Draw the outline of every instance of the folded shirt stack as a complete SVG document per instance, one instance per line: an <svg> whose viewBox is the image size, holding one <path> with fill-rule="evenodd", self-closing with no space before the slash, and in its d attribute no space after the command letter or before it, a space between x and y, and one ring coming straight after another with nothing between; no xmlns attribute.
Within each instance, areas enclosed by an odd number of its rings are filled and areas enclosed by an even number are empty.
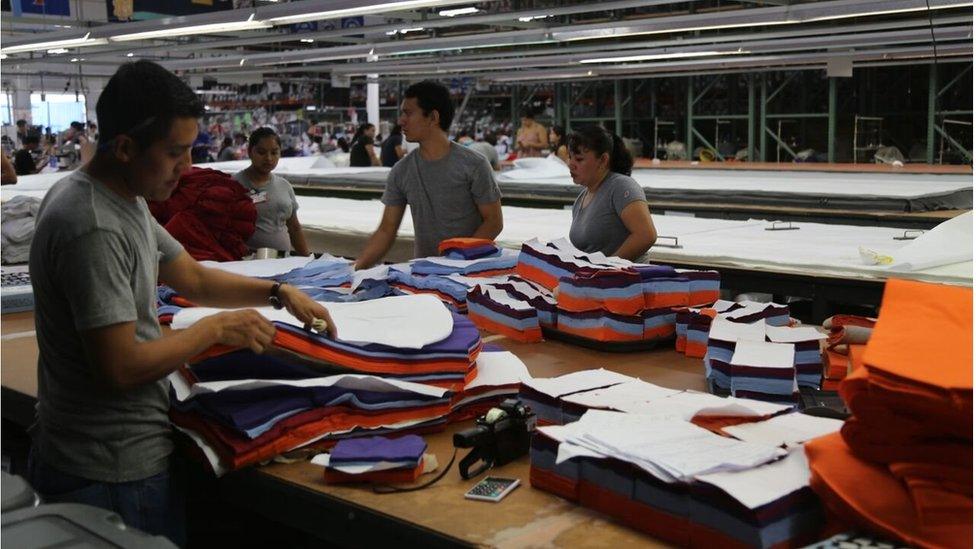
<svg viewBox="0 0 976 549"><path fill-rule="evenodd" d="M472 260L487 257L496 256L500 254L500 250L492 240L472 238L451 238L441 242L438 247L438 253L442 256L454 259Z"/></svg>
<svg viewBox="0 0 976 549"><path fill-rule="evenodd" d="M820 389L823 372L821 348L820 343L828 337L813 327L782 327L766 326L767 341L775 343L791 344L794 348L794 365L797 386Z"/></svg>
<svg viewBox="0 0 976 549"><path fill-rule="evenodd" d="M794 365L794 349L792 344L747 341L738 341L730 363L731 369L731 389L733 396L776 402L793 402L797 397L798 390Z"/></svg>
<svg viewBox="0 0 976 549"><path fill-rule="evenodd" d="M334 339L305 330L285 311L274 310L269 307L256 310L273 321L277 329L270 348L256 360L278 358L277 364L301 365L322 375L341 373L360 373L382 375L459 390L476 375L475 363L482 344L477 327L467 317L448 311L435 297L424 295L391 297L359 303L330 304L330 311L340 338ZM207 316L219 313L222 309L188 308L179 312L173 319L173 329L184 328ZM216 346L189 361L196 368L202 367L207 359L213 359L238 350L222 346Z"/></svg>
<svg viewBox="0 0 976 549"><path fill-rule="evenodd" d="M728 319L734 322L746 323L750 323L762 320L767 324L771 326L787 326L791 323L789 314L789 310L787 306L773 303L762 303L750 301L741 301L728 309L723 315Z"/></svg>
<svg viewBox="0 0 976 549"><path fill-rule="evenodd" d="M467 294L470 289L469 285L453 279L449 276L415 276L408 271L390 267L388 278L391 287L405 295L431 294L442 301L454 310L462 314L467 314Z"/></svg>
<svg viewBox="0 0 976 549"><path fill-rule="evenodd" d="M558 285L561 278L573 276L580 268L607 269L627 268L633 265L630 261L606 256L601 253L588 254L575 248L565 239L544 243L535 238L523 243L516 268L516 274L553 291Z"/></svg>
<svg viewBox="0 0 976 549"><path fill-rule="evenodd" d="M559 278L557 304L559 308L569 312L579 312L601 310L622 315L635 315L644 310L683 306L688 304L688 279L667 266L637 264L626 268L604 268L584 267L577 270L573 276Z"/></svg>
<svg viewBox="0 0 976 549"><path fill-rule="evenodd" d="M726 311L735 304L733 302L718 300L709 307L698 308L690 307L676 308L675 313L675 320L676 338L675 345L676 351L680 352L691 358L704 358L707 351L709 331L712 321L718 314Z"/></svg>
<svg viewBox="0 0 976 549"><path fill-rule="evenodd" d="M863 365L863 356L867 345L847 344L828 349L823 351L823 373L822 390L838 391L841 383L848 375L856 369L855 365Z"/></svg>
<svg viewBox="0 0 976 549"><path fill-rule="evenodd" d="M578 415L566 416L563 409L563 397L574 394L612 386L637 380L635 378L600 368L576 372L553 378L535 378L524 381L520 390L519 398L536 412L538 424L543 425L555 424L559 425L577 420Z"/></svg>
<svg viewBox="0 0 976 549"><path fill-rule="evenodd" d="M332 444L344 435L368 433L374 430L393 431L443 425L450 412L451 394L446 390L421 384L361 375L343 375L297 380L249 379L188 383L193 378L184 371L170 375L173 391L170 415L172 422L195 441L217 475L270 459L280 454L311 445Z"/></svg>
<svg viewBox="0 0 976 549"><path fill-rule="evenodd" d="M329 484L345 483L363 483L398 484L414 482L424 471L424 453L428 447L423 438L416 435L406 435L397 438L374 437L342 440L338 442L328 455L327 461L321 456L315 457L318 463L325 463L324 479Z"/></svg>
<svg viewBox="0 0 976 549"><path fill-rule="evenodd" d="M538 311L528 302L513 296L504 289L485 284L476 286L467 293L468 318L479 328L523 342L537 342L542 340L542 332L539 319Z"/></svg>
<svg viewBox="0 0 976 549"><path fill-rule="evenodd" d="M708 270L701 271L697 270L679 269L675 269L679 276L685 276L688 280L688 305L694 307L700 307L712 304L719 300L720 292L720 274L718 271Z"/></svg>
<svg viewBox="0 0 976 549"><path fill-rule="evenodd" d="M786 452L780 449L723 438L681 420L665 420L639 415L596 411L585 414L578 423L540 428L533 436L530 452L530 481L535 488L545 490L607 514L629 526L674 544L697 546L752 546L767 547L796 545L813 539L825 523L817 501L808 487L809 471L802 451Z"/></svg>
<svg viewBox="0 0 976 549"><path fill-rule="evenodd" d="M482 416L492 408L498 406L504 399L518 397L523 381L531 378L526 366L517 356L507 351L485 351L480 354L477 361L477 377L465 386L462 391L454 393L451 405L452 409L450 418L451 422L466 420Z"/></svg>
<svg viewBox="0 0 976 549"><path fill-rule="evenodd" d="M440 257L431 257L412 260L410 264L412 275L421 276L437 275L444 276L452 274L457 274L467 276L486 277L513 274L519 257L519 252L513 250L503 249L495 256L491 256L474 259L455 259Z"/></svg>
<svg viewBox="0 0 976 549"><path fill-rule="evenodd" d="M732 371L731 362L739 341L764 342L766 338L765 331L765 324L761 322L746 323L734 322L719 314L711 323L708 338L708 344L703 362L705 367L706 378L717 387L724 390L730 390L732 382Z"/></svg>
<svg viewBox="0 0 976 549"><path fill-rule="evenodd" d="M536 309L541 328L557 329L557 301L550 291L544 287L515 275L510 275L490 283L491 286L504 290L511 296L526 302Z"/></svg>
<svg viewBox="0 0 976 549"><path fill-rule="evenodd" d="M969 547L972 539L972 332L972 289L891 279L886 284L880 315L863 356L863 366L854 370L840 385L840 393L852 414L838 434L811 441L806 447L812 473L812 485L832 513L840 520L919 547Z"/></svg>

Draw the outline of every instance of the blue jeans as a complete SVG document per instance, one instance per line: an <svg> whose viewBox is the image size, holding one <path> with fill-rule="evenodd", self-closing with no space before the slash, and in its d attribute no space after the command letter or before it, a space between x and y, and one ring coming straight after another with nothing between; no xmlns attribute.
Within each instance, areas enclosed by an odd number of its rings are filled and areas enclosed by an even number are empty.
<svg viewBox="0 0 976 549"><path fill-rule="evenodd" d="M115 483L96 481L61 472L45 463L32 450L28 459L28 481L45 503L79 503L110 510L120 515L126 525L150 534L165 536L179 546L185 546L185 497L182 474L175 471L166 471L143 480Z"/></svg>

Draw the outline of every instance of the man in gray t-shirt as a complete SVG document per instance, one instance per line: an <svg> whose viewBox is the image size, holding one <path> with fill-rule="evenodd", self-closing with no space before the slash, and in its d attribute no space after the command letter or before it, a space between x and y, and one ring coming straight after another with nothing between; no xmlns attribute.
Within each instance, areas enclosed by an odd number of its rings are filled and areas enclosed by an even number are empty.
<svg viewBox="0 0 976 549"><path fill-rule="evenodd" d="M102 91L96 110L101 131L95 158L53 186L40 205L28 262L35 296L35 323L39 350L37 420L31 429L32 443L28 474L31 485L48 502L74 502L101 507L118 513L127 525L181 542L182 507L168 471L173 446L168 418L169 386L166 376L192 357L218 344L263 353L276 333L273 324L253 310L228 311L162 338L156 310L157 279L174 288L180 295L202 306L247 307L267 304L270 298L307 324L320 317L331 324L327 311L296 288L201 267L150 215L146 200L167 200L191 162L190 152L204 107L191 89L175 76L150 61L123 64Z"/></svg>
<svg viewBox="0 0 976 549"><path fill-rule="evenodd" d="M398 122L406 139L420 144L419 148L406 156L391 169L382 199L385 206L380 225L371 237L356 263L356 269L367 268L380 261L393 244L407 206L410 206L415 236L414 256L421 257L437 255L438 244L445 239L457 237L472 237L493 240L502 230L501 194L487 160L482 155L450 141L446 133L455 112L447 89L435 82L426 81L413 85L406 90Z"/></svg>

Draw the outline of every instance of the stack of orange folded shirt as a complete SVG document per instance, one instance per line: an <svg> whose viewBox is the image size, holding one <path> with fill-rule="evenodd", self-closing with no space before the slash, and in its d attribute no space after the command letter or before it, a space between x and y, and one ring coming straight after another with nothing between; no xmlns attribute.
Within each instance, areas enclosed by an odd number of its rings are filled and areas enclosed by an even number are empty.
<svg viewBox="0 0 976 549"><path fill-rule="evenodd" d="M853 363L863 363L863 353L876 323L876 319L851 315L836 315L824 321L823 326L828 332L827 347L824 351L822 357L824 366L822 388L826 390L837 391L840 383L853 369Z"/></svg>
<svg viewBox="0 0 976 549"><path fill-rule="evenodd" d="M972 546L972 504L972 331L972 289L891 279L887 284L881 314L863 356L863 365L855 363L861 358L854 354L855 371L840 384L840 392L853 415L839 433L806 444L812 474L811 483L829 509L844 521L922 547Z"/></svg>

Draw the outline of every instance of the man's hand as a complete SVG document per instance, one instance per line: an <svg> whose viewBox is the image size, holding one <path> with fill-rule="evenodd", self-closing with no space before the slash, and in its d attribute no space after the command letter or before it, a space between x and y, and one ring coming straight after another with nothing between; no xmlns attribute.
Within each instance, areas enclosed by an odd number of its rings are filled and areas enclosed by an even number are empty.
<svg viewBox="0 0 976 549"><path fill-rule="evenodd" d="M258 354L263 353L270 346L276 330L273 324L260 314L253 310L242 310L220 313L207 318L201 321L207 324L208 328L212 329L217 343L237 348L248 348Z"/></svg>
<svg viewBox="0 0 976 549"><path fill-rule="evenodd" d="M279 290L279 295L282 303L288 311L305 325L306 329L312 326L315 320L324 320L327 324L327 335L331 338L336 338L337 334L336 327L327 309L304 293L297 288L289 285L282 285Z"/></svg>

